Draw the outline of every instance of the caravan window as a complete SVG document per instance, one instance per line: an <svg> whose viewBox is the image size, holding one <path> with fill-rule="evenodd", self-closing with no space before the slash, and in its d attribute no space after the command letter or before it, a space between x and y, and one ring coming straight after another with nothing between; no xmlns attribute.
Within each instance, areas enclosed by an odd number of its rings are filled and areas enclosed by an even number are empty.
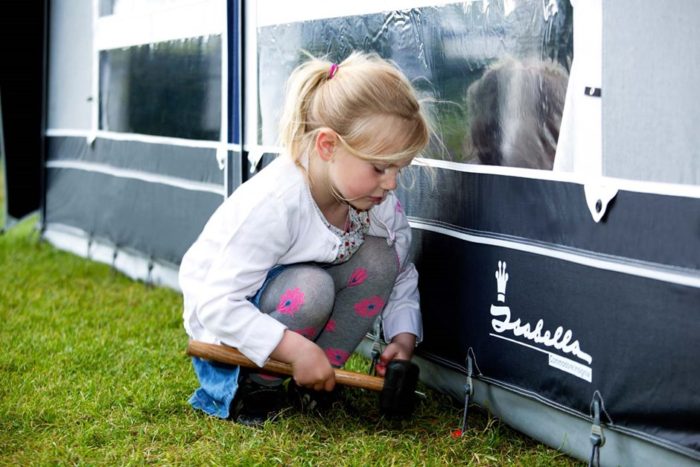
<svg viewBox="0 0 700 467"><path fill-rule="evenodd" d="M338 61L354 49L371 50L395 61L412 80L430 106L445 148L425 155L456 162L551 169L555 151L573 52L572 8L567 0L524 0L498 2L474 1L428 6L397 11L338 16L279 24L287 16L275 10L275 19L267 20L273 14L261 5L258 9L258 27L259 69L265 71L258 76L260 119L259 144L273 145L277 138L277 122L283 99L284 82L293 68L304 59L301 49Z"/></svg>
<svg viewBox="0 0 700 467"><path fill-rule="evenodd" d="M95 45L99 54L99 102L92 114L98 118L98 129L107 131L204 140L221 140L223 89L225 81L222 71L223 39L226 28L226 1L216 0L98 0L99 16L95 23Z"/></svg>
<svg viewBox="0 0 700 467"><path fill-rule="evenodd" d="M221 124L221 36L206 36L100 51L100 130L206 140L219 140Z"/></svg>

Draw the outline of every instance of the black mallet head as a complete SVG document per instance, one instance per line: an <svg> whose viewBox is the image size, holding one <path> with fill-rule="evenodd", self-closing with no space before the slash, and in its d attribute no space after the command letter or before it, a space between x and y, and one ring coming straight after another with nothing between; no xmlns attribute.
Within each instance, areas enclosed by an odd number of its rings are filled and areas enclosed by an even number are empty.
<svg viewBox="0 0 700 467"><path fill-rule="evenodd" d="M410 361L406 360L393 360L386 365L386 370L384 382L384 386L380 394L380 410L382 414L390 418L406 418L411 416L415 407L416 399L415 392L418 380L419 372L419 367Z"/></svg>

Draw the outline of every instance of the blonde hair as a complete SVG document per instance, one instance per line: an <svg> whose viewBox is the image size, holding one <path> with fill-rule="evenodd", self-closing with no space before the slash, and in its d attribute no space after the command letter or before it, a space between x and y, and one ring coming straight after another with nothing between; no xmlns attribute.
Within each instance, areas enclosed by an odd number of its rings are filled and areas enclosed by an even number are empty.
<svg viewBox="0 0 700 467"><path fill-rule="evenodd" d="M336 132L346 147L355 155L366 160L394 163L412 159L426 147L430 139L431 129L411 84L399 69L374 53L354 52L340 63L334 73L330 73L333 63L324 59L312 58L295 69L288 80L285 105L280 124L280 142L299 166L301 155L312 152L317 131L322 128L329 128ZM381 142L373 137L380 117L393 117L398 131L403 131L402 148L398 153L382 154Z"/></svg>

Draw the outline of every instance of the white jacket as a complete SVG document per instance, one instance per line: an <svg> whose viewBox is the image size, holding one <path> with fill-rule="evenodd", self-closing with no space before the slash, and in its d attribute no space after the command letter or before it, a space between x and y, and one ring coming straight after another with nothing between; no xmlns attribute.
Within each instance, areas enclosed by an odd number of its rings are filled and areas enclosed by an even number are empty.
<svg viewBox="0 0 700 467"><path fill-rule="evenodd" d="M282 155L254 177L242 185L214 212L198 238L183 257L179 273L179 281L184 297L184 327L191 338L210 343L223 343L236 348L261 367L281 340L286 326L261 311L248 301L260 289L269 271L275 266L309 262L330 263L335 259L340 239L326 227L316 208L304 175L290 157ZM369 235L386 238L389 243L394 245L399 258L400 270L393 290L382 314L384 335L387 342L401 332L416 334L418 343L423 337L417 285L418 275L414 265L406 261L411 239L410 226L394 194L390 193L381 204L371 209Z"/></svg>

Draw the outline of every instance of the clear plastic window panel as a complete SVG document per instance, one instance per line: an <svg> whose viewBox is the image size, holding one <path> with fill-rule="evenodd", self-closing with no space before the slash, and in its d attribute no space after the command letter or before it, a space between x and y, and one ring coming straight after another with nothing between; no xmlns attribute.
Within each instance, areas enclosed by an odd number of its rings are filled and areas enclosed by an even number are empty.
<svg viewBox="0 0 700 467"><path fill-rule="evenodd" d="M100 52L100 130L206 140L219 140L221 124L221 36L208 36L169 41Z"/></svg>
<svg viewBox="0 0 700 467"><path fill-rule="evenodd" d="M277 123L281 112L285 81L293 68L304 60L303 50L339 62L353 50L374 51L394 61L413 82L428 106L444 148L434 147L425 156L461 162L545 169L552 168L573 51L572 8L567 0L487 1L483 0L348 17L340 17L261 27L258 31L259 63L259 144L270 145L277 141Z"/></svg>

